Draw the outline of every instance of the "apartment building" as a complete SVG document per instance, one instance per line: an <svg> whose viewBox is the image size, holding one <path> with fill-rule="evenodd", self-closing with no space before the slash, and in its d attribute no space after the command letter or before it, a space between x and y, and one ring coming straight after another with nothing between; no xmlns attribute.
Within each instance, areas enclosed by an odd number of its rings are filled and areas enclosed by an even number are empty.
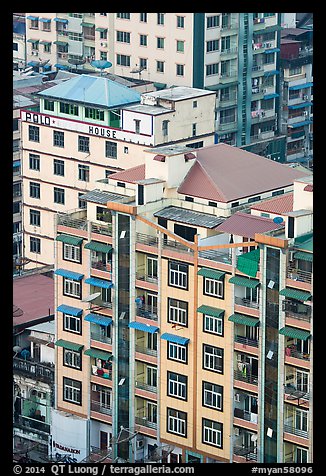
<svg viewBox="0 0 326 476"><path fill-rule="evenodd" d="M14 13L13 16L13 69L17 70L26 66L26 24L25 13Z"/></svg>
<svg viewBox="0 0 326 476"><path fill-rule="evenodd" d="M143 148L170 144L189 145L189 152L194 148L214 144L214 118L215 92L193 88L181 87L140 94L135 90L101 76L78 75L74 78L39 93L40 112L31 111L27 108L21 111L23 198L24 257L28 262L25 269L54 263L54 217L57 212L86 207L82 196L85 192L98 188L111 174L144 163ZM123 195L124 183L117 182Z"/></svg>
<svg viewBox="0 0 326 476"><path fill-rule="evenodd" d="M56 402L52 417L53 451L66 452L78 462L287 462L311 462L311 384L312 342L311 335L312 179L302 172L225 144L218 144L190 151L181 145L155 147L144 151L145 163L111 175L80 197L86 204L86 209L58 214L55 233L56 325Z"/></svg>
<svg viewBox="0 0 326 476"><path fill-rule="evenodd" d="M158 89L174 86L183 86L210 89L217 93L215 127L219 141L238 146L262 143L273 160L285 161L285 136L280 132L277 117L280 105L280 75L279 62L281 19L281 13L26 13L27 34L27 51L28 65L37 70L42 69L42 62L47 61L46 68L61 69L72 69L77 72L95 71L91 64L94 59L108 61L112 64L110 72L129 78L137 76L154 82ZM260 148L256 144L254 152Z"/></svg>
<svg viewBox="0 0 326 476"><path fill-rule="evenodd" d="M313 47L312 40L313 30L301 28L290 28L282 30L281 49L281 58L283 90L282 99L283 103L281 116L283 130L287 135L287 161L303 161L309 165L312 165L313 151Z"/></svg>

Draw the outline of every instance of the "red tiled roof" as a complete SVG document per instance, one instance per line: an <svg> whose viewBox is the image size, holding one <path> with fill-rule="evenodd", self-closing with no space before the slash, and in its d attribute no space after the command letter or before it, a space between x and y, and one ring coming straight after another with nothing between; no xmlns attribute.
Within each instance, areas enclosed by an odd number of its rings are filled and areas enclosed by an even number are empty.
<svg viewBox="0 0 326 476"><path fill-rule="evenodd" d="M143 164L138 166L127 169L110 175L109 177L110 181L112 179L123 182L134 183L139 180L144 180L145 178L145 164Z"/></svg>
<svg viewBox="0 0 326 476"><path fill-rule="evenodd" d="M304 191L314 192L313 191L313 185L311 184L309 184L304 187Z"/></svg>
<svg viewBox="0 0 326 476"><path fill-rule="evenodd" d="M281 195L250 207L252 209L268 212L276 214L281 214L293 211L293 192Z"/></svg>
<svg viewBox="0 0 326 476"><path fill-rule="evenodd" d="M262 233L273 230L277 229L282 228L282 225L274 223L271 219L261 217L240 212L237 212L225 220L222 224L217 226L215 230L232 234L239 236L250 238L254 238L255 233Z"/></svg>
<svg viewBox="0 0 326 476"><path fill-rule="evenodd" d="M13 318L13 326L22 326L26 324L26 326L35 321L48 316L54 314L54 281L52 278L39 274L31 275L13 279L13 305L24 312L21 316L19 311L15 312Z"/></svg>
<svg viewBox="0 0 326 476"><path fill-rule="evenodd" d="M306 173L291 168L287 166L236 147L231 146L223 143L213 145L197 150L197 160L186 176L184 180L178 189L179 193L215 201L224 202L228 202L255 195L279 188L292 185L295 179L303 177Z"/></svg>

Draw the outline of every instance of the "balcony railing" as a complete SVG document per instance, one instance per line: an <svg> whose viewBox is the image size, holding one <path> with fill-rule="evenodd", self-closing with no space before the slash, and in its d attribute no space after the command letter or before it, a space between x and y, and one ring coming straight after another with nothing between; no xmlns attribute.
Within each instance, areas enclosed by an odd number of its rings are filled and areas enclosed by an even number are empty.
<svg viewBox="0 0 326 476"><path fill-rule="evenodd" d="M136 242L139 243L157 247L158 245L158 237L137 232L136 235Z"/></svg>
<svg viewBox="0 0 326 476"><path fill-rule="evenodd" d="M246 298L243 298L235 296L235 303L246 307L258 309L260 304L255 301L250 300Z"/></svg>
<svg viewBox="0 0 326 476"><path fill-rule="evenodd" d="M136 344L135 347L135 351L141 353L148 355L155 356L155 358L158 354L157 349L156 350L150 349L146 347L139 345Z"/></svg>
<svg viewBox="0 0 326 476"><path fill-rule="evenodd" d="M199 251L199 258L207 259L209 260L231 264L232 260L231 259L231 255L227 252L223 252L216 250L207 250L203 251Z"/></svg>
<svg viewBox="0 0 326 476"><path fill-rule="evenodd" d="M91 263L91 268L111 273L112 269L111 268L111 264L112 263L99 260L92 260Z"/></svg>
<svg viewBox="0 0 326 476"><path fill-rule="evenodd" d="M157 393L157 387L155 386L149 385L143 382L137 381L135 381L135 387L140 389L148 391L153 393Z"/></svg>
<svg viewBox="0 0 326 476"><path fill-rule="evenodd" d="M287 269L287 278L303 282L311 283L312 279L312 273L307 271L301 270L290 264Z"/></svg>
<svg viewBox="0 0 326 476"><path fill-rule="evenodd" d="M235 335L234 340L236 342L246 345L259 348L259 342L258 340L250 339L244 336L240 335Z"/></svg>
<svg viewBox="0 0 326 476"><path fill-rule="evenodd" d="M93 339L93 340L109 344L112 344L112 338L103 335L99 332L93 331L91 331L91 339Z"/></svg>
<svg viewBox="0 0 326 476"><path fill-rule="evenodd" d="M240 408L234 408L234 417L242 419L253 423L257 423L258 419L258 415L256 413L250 412Z"/></svg>
<svg viewBox="0 0 326 476"><path fill-rule="evenodd" d="M97 298L91 302L91 306L90 310L100 309L101 308L105 308L112 309L112 302L108 302L101 300L103 299ZM94 292L96 292L95 290Z"/></svg>
<svg viewBox="0 0 326 476"><path fill-rule="evenodd" d="M263 70L263 66L261 65L253 65L252 68L252 72L262 71Z"/></svg>
<svg viewBox="0 0 326 476"><path fill-rule="evenodd" d="M248 447L240 446L235 445L233 449L234 455L245 457L247 461L257 461L257 454L255 450L255 448L251 447L253 448Z"/></svg>
<svg viewBox="0 0 326 476"><path fill-rule="evenodd" d="M91 232L93 233L104 234L102 235L112 236L112 223L107 223L106 225L102 225L97 223L92 222L91 225Z"/></svg>
<svg viewBox="0 0 326 476"><path fill-rule="evenodd" d="M238 48L236 47L232 47L234 48L230 48L222 50L221 50L220 54L222 55L220 56L232 54L236 54L238 52Z"/></svg>
<svg viewBox="0 0 326 476"><path fill-rule="evenodd" d="M285 349L285 356L293 357L299 359L303 360L308 361L310 360L310 356L309 354L300 352L296 350L295 346L290 345L292 346L287 346Z"/></svg>
<svg viewBox="0 0 326 476"><path fill-rule="evenodd" d="M91 400L91 410L94 411L111 416L112 414L112 409L110 406L102 404L99 401Z"/></svg>
<svg viewBox="0 0 326 476"><path fill-rule="evenodd" d="M91 365L91 375L93 375L101 377L104 379L112 380L112 370L108 370L106 369L100 368L94 365Z"/></svg>
<svg viewBox="0 0 326 476"><path fill-rule="evenodd" d="M252 373L250 370L245 373L244 372L239 370L235 370L234 373L234 379L238 380L255 385L258 385L258 376L253 374Z"/></svg>
<svg viewBox="0 0 326 476"><path fill-rule="evenodd" d="M59 213L58 216L57 220L57 224L69 227L83 230L87 230L87 220L80 218L75 218L70 215L72 214L63 214Z"/></svg>
<svg viewBox="0 0 326 476"><path fill-rule="evenodd" d="M157 422L153 422L149 420L148 419L146 416L142 417L136 416L135 419L135 423L139 425L145 426L153 429L157 429Z"/></svg>
<svg viewBox="0 0 326 476"><path fill-rule="evenodd" d="M310 400L310 395L307 388L303 387L293 384L288 384L284 386L284 392L287 400L297 400L302 399L308 401Z"/></svg>
<svg viewBox="0 0 326 476"><path fill-rule="evenodd" d="M301 312L300 313L296 305L292 305L294 304L290 301L288 301L284 300L282 307L282 310L285 312L285 316L305 321L310 322L311 318L311 308L307 305L306 308L302 308Z"/></svg>
<svg viewBox="0 0 326 476"><path fill-rule="evenodd" d="M193 252L194 251L190 248L187 248L187 246L179 242L174 240L164 239L163 242L163 248L166 249L174 249L174 250L188 253L192 254Z"/></svg>
<svg viewBox="0 0 326 476"><path fill-rule="evenodd" d="M45 423L42 421L28 417L19 415L21 416L19 416L14 418L14 426L24 428L22 429L27 429L30 431L36 430L36 432L49 433L50 433L50 424Z"/></svg>
<svg viewBox="0 0 326 476"><path fill-rule="evenodd" d="M303 430L295 428L292 424L286 424L285 422L284 427L284 432L285 432L296 435L297 436L305 438L309 438L309 436L308 431Z"/></svg>
<svg viewBox="0 0 326 476"><path fill-rule="evenodd" d="M15 357L13 360L13 371L25 374L27 376L31 377L35 379L44 380L48 382L54 382L54 365L45 365L35 362L27 360L22 359Z"/></svg>
<svg viewBox="0 0 326 476"><path fill-rule="evenodd" d="M151 276L141 272L136 272L136 279L139 280L151 283L157 284L158 282L158 277L156 276Z"/></svg>

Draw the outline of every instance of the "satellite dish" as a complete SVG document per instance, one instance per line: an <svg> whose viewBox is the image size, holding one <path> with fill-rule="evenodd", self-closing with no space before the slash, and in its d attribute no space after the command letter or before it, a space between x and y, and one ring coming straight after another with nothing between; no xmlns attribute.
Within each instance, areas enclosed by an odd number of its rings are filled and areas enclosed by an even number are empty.
<svg viewBox="0 0 326 476"><path fill-rule="evenodd" d="M23 310L17 306L15 305L13 305L13 317L21 317L19 316L23 315Z"/></svg>
<svg viewBox="0 0 326 476"><path fill-rule="evenodd" d="M22 351L22 348L19 346L17 345L13 347L13 352L17 353L16 354Z"/></svg>
<svg viewBox="0 0 326 476"><path fill-rule="evenodd" d="M94 60L89 64L95 68L97 68L101 70L103 70L112 66L112 64L110 61L104 60Z"/></svg>
<svg viewBox="0 0 326 476"><path fill-rule="evenodd" d="M144 69L145 71L145 67L140 67L139 65L139 67L136 65L137 66L130 71L132 73L141 73Z"/></svg>
<svg viewBox="0 0 326 476"><path fill-rule="evenodd" d="M284 221L282 217L278 216L274 218L273 221L274 223L279 224L280 224Z"/></svg>
<svg viewBox="0 0 326 476"><path fill-rule="evenodd" d="M101 295L101 292L97 292L95 293L94 293L88 296L83 299L82 298L82 302L91 302Z"/></svg>
<svg viewBox="0 0 326 476"><path fill-rule="evenodd" d="M49 63L50 60L49 59L45 60L42 61L39 57L39 66L43 67L44 66L48 63Z"/></svg>

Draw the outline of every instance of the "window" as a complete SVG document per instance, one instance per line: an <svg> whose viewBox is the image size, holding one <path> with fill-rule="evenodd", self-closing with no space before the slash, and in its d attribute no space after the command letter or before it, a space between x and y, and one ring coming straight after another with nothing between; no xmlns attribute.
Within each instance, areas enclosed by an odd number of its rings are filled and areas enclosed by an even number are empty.
<svg viewBox="0 0 326 476"><path fill-rule="evenodd" d="M79 198L85 194L83 192L79 192L81 193L78 193L78 208L86 209L87 208L87 204L86 200L85 200L81 198Z"/></svg>
<svg viewBox="0 0 326 476"><path fill-rule="evenodd" d="M81 298L81 285L80 281L78 281L68 278L64 277L63 280L64 286L64 290L63 294L67 296L69 296L77 298Z"/></svg>
<svg viewBox="0 0 326 476"><path fill-rule="evenodd" d="M211 28L218 27L220 22L219 21L219 16L217 15L213 16L211 16L207 17L206 24L207 28Z"/></svg>
<svg viewBox="0 0 326 476"><path fill-rule="evenodd" d="M21 202L19 201L13 203L13 214L21 213Z"/></svg>
<svg viewBox="0 0 326 476"><path fill-rule="evenodd" d="M192 136L196 136L196 123L195 123L193 124L192 125Z"/></svg>
<svg viewBox="0 0 326 476"><path fill-rule="evenodd" d="M79 112L79 110L78 106L73 104L62 102L60 102L59 105L60 112L66 114L71 115L78 116Z"/></svg>
<svg viewBox="0 0 326 476"><path fill-rule="evenodd" d="M171 298L168 298L168 322L188 327L187 326L188 303L187 302Z"/></svg>
<svg viewBox="0 0 326 476"><path fill-rule="evenodd" d="M79 381L74 380L69 378L63 377L63 400L71 403L81 405L82 403L82 383Z"/></svg>
<svg viewBox="0 0 326 476"><path fill-rule="evenodd" d="M272 196L275 196L284 194L284 190L279 190L272 192Z"/></svg>
<svg viewBox="0 0 326 476"><path fill-rule="evenodd" d="M117 42L130 43L130 32L118 31L116 33L116 40Z"/></svg>
<svg viewBox="0 0 326 476"><path fill-rule="evenodd" d="M204 287L203 291L204 295L207 295L223 299L224 289L224 282L219 280L204 277Z"/></svg>
<svg viewBox="0 0 326 476"><path fill-rule="evenodd" d="M221 50L222 52L230 50L231 41L231 37L229 36L225 36L227 37L222 37L221 42Z"/></svg>
<svg viewBox="0 0 326 476"><path fill-rule="evenodd" d="M30 197L33 198L40 199L40 184L35 182L30 182Z"/></svg>
<svg viewBox="0 0 326 476"><path fill-rule="evenodd" d="M164 49L164 38L160 37L157 37L157 48L160 49Z"/></svg>
<svg viewBox="0 0 326 476"><path fill-rule="evenodd" d="M195 149L203 147L204 143L203 145L203 141L198 141L200 142L190 143L192 144L187 144L186 147L193 148Z"/></svg>
<svg viewBox="0 0 326 476"><path fill-rule="evenodd" d="M172 342L168 342L167 351L167 356L168 360L175 360L182 363L187 363L187 346L178 344Z"/></svg>
<svg viewBox="0 0 326 476"><path fill-rule="evenodd" d="M217 207L217 202L209 201L208 202L208 206L215 207Z"/></svg>
<svg viewBox="0 0 326 476"><path fill-rule="evenodd" d="M130 67L130 56L127 55L117 54L117 65L126 66Z"/></svg>
<svg viewBox="0 0 326 476"><path fill-rule="evenodd" d="M213 40L211 40L206 42L206 52L218 51L219 49L219 40L217 39Z"/></svg>
<svg viewBox="0 0 326 476"><path fill-rule="evenodd" d="M85 107L85 117L90 119L104 121L104 111L97 109L93 108Z"/></svg>
<svg viewBox="0 0 326 476"><path fill-rule="evenodd" d="M82 136L78 136L78 151L83 152L87 152L88 154L90 150L89 147L89 137Z"/></svg>
<svg viewBox="0 0 326 476"><path fill-rule="evenodd" d="M17 183L13 183L13 197L21 197L22 195L21 183L19 182Z"/></svg>
<svg viewBox="0 0 326 476"><path fill-rule="evenodd" d="M134 119L135 127L135 133L139 134L140 132L140 125L141 121L137 119Z"/></svg>
<svg viewBox="0 0 326 476"><path fill-rule="evenodd" d="M203 428L202 439L203 443L204 443L217 447L222 448L223 430L223 426L221 423L207 419L203 418L202 421L202 430Z"/></svg>
<svg viewBox="0 0 326 476"><path fill-rule="evenodd" d="M29 154L29 169L31 170L40 171L40 156L35 154Z"/></svg>
<svg viewBox="0 0 326 476"><path fill-rule="evenodd" d="M261 200L261 196L255 196L257 197L252 197L248 199L248 203L250 203Z"/></svg>
<svg viewBox="0 0 326 476"><path fill-rule="evenodd" d="M168 387L167 390L167 395L173 397L179 398L185 400L187 400L187 376L168 371L167 374Z"/></svg>
<svg viewBox="0 0 326 476"><path fill-rule="evenodd" d="M40 211L36 210L30 209L30 225L40 227Z"/></svg>
<svg viewBox="0 0 326 476"><path fill-rule="evenodd" d="M100 59L106 61L107 59L107 52L101 51L100 52Z"/></svg>
<svg viewBox="0 0 326 476"><path fill-rule="evenodd" d="M30 252L32 253L36 253L40 254L41 252L41 242L39 238L34 237L30 237Z"/></svg>
<svg viewBox="0 0 326 476"><path fill-rule="evenodd" d="M19 122L18 118L14 118L13 121L13 131L18 131L19 127Z"/></svg>
<svg viewBox="0 0 326 476"><path fill-rule="evenodd" d="M107 16L107 13L99 13L100 16Z"/></svg>
<svg viewBox="0 0 326 476"><path fill-rule="evenodd" d="M151 386L153 387L157 387L157 368L155 367L147 366L146 371L146 384Z"/></svg>
<svg viewBox="0 0 326 476"><path fill-rule="evenodd" d="M239 206L239 201L231 203L231 208L235 208L235 207Z"/></svg>
<svg viewBox="0 0 326 476"><path fill-rule="evenodd" d="M139 42L140 46L147 46L147 39L148 35L139 35Z"/></svg>
<svg viewBox="0 0 326 476"><path fill-rule="evenodd" d="M35 20L31 20L30 28L33 29L37 29L39 28L39 24L38 19L33 19Z"/></svg>
<svg viewBox="0 0 326 476"><path fill-rule="evenodd" d="M307 463L308 461L308 450L301 448L297 446L295 450L295 457L294 455L295 461L293 462L298 463Z"/></svg>
<svg viewBox="0 0 326 476"><path fill-rule="evenodd" d="M109 158L112 158L116 159L117 157L117 143L112 142L110 141L106 141L105 146L105 156Z"/></svg>
<svg viewBox="0 0 326 476"><path fill-rule="evenodd" d="M140 22L145 22L146 24L147 20L147 13L140 13Z"/></svg>
<svg viewBox="0 0 326 476"><path fill-rule="evenodd" d="M69 367L81 370L81 362L82 364L81 357L81 353L76 351L74 351L64 348L63 351L63 365Z"/></svg>
<svg viewBox="0 0 326 476"><path fill-rule="evenodd" d="M156 280L158 277L158 259L156 258L151 257L147 256L147 276L148 278L152 278Z"/></svg>
<svg viewBox="0 0 326 476"><path fill-rule="evenodd" d="M202 396L203 398L202 402L203 406L209 407L220 411L223 411L223 387L219 385L208 382L203 381L203 392Z"/></svg>
<svg viewBox="0 0 326 476"><path fill-rule="evenodd" d="M40 127L34 126L29 125L29 140L31 141L38 142L40 141L39 128Z"/></svg>
<svg viewBox="0 0 326 476"><path fill-rule="evenodd" d="M177 16L177 28L184 28L184 23L185 17L181 16Z"/></svg>
<svg viewBox="0 0 326 476"><path fill-rule="evenodd" d="M13 43L13 51L18 51L18 43L14 42Z"/></svg>
<svg viewBox="0 0 326 476"><path fill-rule="evenodd" d="M275 61L275 53L269 53L271 54L267 54L263 55L263 64L273 64Z"/></svg>
<svg viewBox="0 0 326 476"><path fill-rule="evenodd" d="M164 13L157 13L157 24L160 25L164 25Z"/></svg>
<svg viewBox="0 0 326 476"><path fill-rule="evenodd" d="M176 434L180 436L186 437L187 433L187 414L184 412L178 410L170 409L172 408L167 408L167 432Z"/></svg>
<svg viewBox="0 0 326 476"><path fill-rule="evenodd" d="M147 67L147 62L148 62L147 58L139 58L140 64L140 68L145 69L146 71Z"/></svg>
<svg viewBox="0 0 326 476"><path fill-rule="evenodd" d="M169 121L167 120L163 120L162 123L162 132L163 136L167 136L168 134L168 127Z"/></svg>
<svg viewBox="0 0 326 476"><path fill-rule="evenodd" d="M44 52L47 53L51 53L51 43L48 43L44 44Z"/></svg>
<svg viewBox="0 0 326 476"><path fill-rule="evenodd" d="M185 196L185 201L190 202L194 202L194 198L189 196Z"/></svg>
<svg viewBox="0 0 326 476"><path fill-rule="evenodd" d="M66 243L63 243L63 260L76 262L81 263L81 261L80 246L71 245Z"/></svg>
<svg viewBox="0 0 326 476"><path fill-rule="evenodd" d="M170 286L179 287L185 289L189 288L188 287L188 265L186 264L181 263L177 262L169 261L169 278L168 283Z"/></svg>
<svg viewBox="0 0 326 476"><path fill-rule="evenodd" d="M53 171L54 175L63 176L64 176L64 169L65 164L63 160L55 159L53 161Z"/></svg>
<svg viewBox="0 0 326 476"><path fill-rule="evenodd" d="M69 37L68 35L69 40L82 42L83 40L83 35L82 33L70 32L69 33Z"/></svg>
<svg viewBox="0 0 326 476"><path fill-rule="evenodd" d="M197 108L198 106L198 104L197 100L195 101L193 101L193 108Z"/></svg>
<svg viewBox="0 0 326 476"><path fill-rule="evenodd" d="M223 336L224 332L223 326L224 322L224 315L222 314L218 317L209 315L204 313L203 318L203 331L205 332Z"/></svg>
<svg viewBox="0 0 326 476"><path fill-rule="evenodd" d="M53 131L53 145L59 147L64 147L64 132L58 131Z"/></svg>
<svg viewBox="0 0 326 476"><path fill-rule="evenodd" d="M65 190L61 188L55 187L54 188L54 203L61 204L65 205Z"/></svg>
<svg viewBox="0 0 326 476"><path fill-rule="evenodd" d="M100 32L100 39L105 40L107 39L107 31L109 30L105 29L102 29Z"/></svg>
<svg viewBox="0 0 326 476"><path fill-rule="evenodd" d="M117 18L123 19L127 19L130 20L130 13L117 13Z"/></svg>
<svg viewBox="0 0 326 476"><path fill-rule="evenodd" d="M222 348L220 348L209 345L204 344L203 347L203 368L212 371L216 372L223 373L223 356L224 352Z"/></svg>
<svg viewBox="0 0 326 476"><path fill-rule="evenodd" d="M78 167L78 179L81 181L89 182L90 167L82 164L83 165L79 164Z"/></svg>
<svg viewBox="0 0 326 476"><path fill-rule="evenodd" d="M215 75L213 74L218 74L218 63L214 63L216 64L210 64L206 65L206 76Z"/></svg>
<svg viewBox="0 0 326 476"><path fill-rule="evenodd" d="M302 66L298 66L290 68L289 69L289 76L297 75L302 74Z"/></svg>
<svg viewBox="0 0 326 476"><path fill-rule="evenodd" d="M164 61L157 61L156 63L157 67L156 69L158 73L159 72L164 73Z"/></svg>
<svg viewBox="0 0 326 476"><path fill-rule="evenodd" d="M184 65L181 64L177 64L176 67L176 75L179 76L184 76Z"/></svg>

